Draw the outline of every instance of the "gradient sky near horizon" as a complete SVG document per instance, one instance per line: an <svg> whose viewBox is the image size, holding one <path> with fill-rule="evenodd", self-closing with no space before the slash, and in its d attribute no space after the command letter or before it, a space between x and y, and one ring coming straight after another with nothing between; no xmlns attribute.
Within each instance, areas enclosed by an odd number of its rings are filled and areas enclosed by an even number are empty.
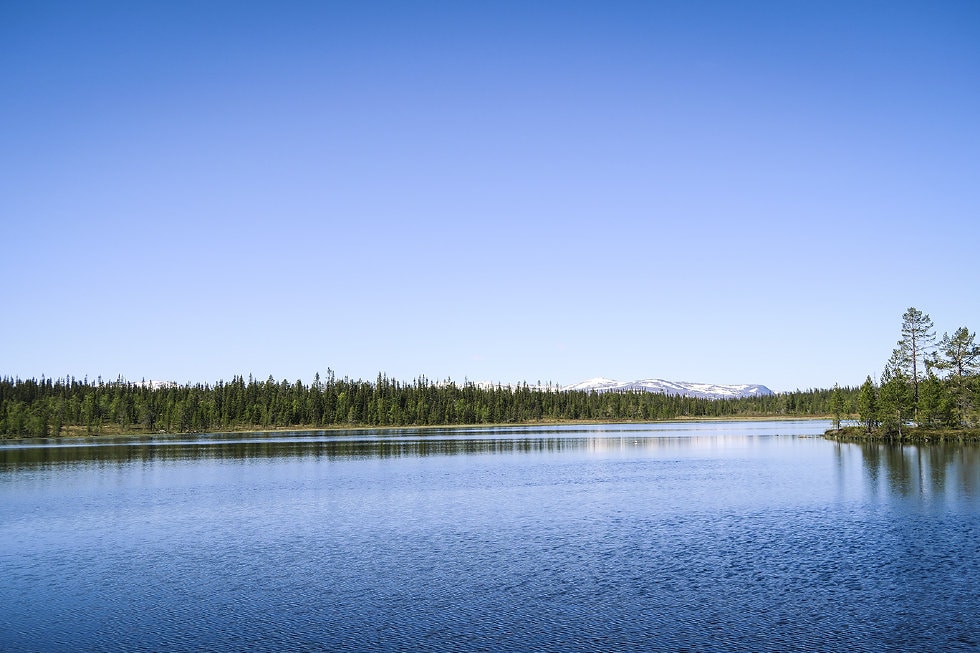
<svg viewBox="0 0 980 653"><path fill-rule="evenodd" d="M898 338L902 313L912 305L930 314L939 332L980 328L980 2L709 2L58 2L9 0L0 4L0 265L4 282L0 325L0 377L68 376L212 382L237 375L309 380L330 368L339 376L545 382L572 384L592 377L765 384L775 390L857 384L880 371Z"/></svg>

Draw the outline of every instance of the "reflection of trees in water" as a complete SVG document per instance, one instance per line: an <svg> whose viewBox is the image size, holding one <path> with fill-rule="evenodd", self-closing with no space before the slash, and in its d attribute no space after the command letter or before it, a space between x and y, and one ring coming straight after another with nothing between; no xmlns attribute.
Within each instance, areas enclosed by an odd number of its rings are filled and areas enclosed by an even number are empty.
<svg viewBox="0 0 980 653"><path fill-rule="evenodd" d="M331 440L327 439L287 440L262 438L253 440L180 442L134 442L115 444L31 447L0 449L0 465L8 467L24 467L82 463L112 463L123 464L139 462L201 460L230 460L286 458L343 459L386 458L489 453L528 453L538 451L558 451L568 448L581 448L583 444L562 438L511 439L507 440L445 440L351 439Z"/></svg>
<svg viewBox="0 0 980 653"><path fill-rule="evenodd" d="M898 444L864 443L860 445L866 480L873 493L877 493L884 482L889 492L903 496L925 495L940 496L952 489L950 484L956 484L963 493L973 495L980 486L980 447L942 444L904 446Z"/></svg>
<svg viewBox="0 0 980 653"><path fill-rule="evenodd" d="M746 443L752 440L751 436L723 435L672 437L644 437L642 433L626 432L619 436L572 436L564 435L525 437L482 437L477 433L447 438L445 434L423 435L406 429L393 435L331 436L321 432L258 434L251 437L231 434L190 439L143 438L113 442L93 442L0 448L0 469L75 464L120 464L161 461L270 459L279 458L307 458L332 460L353 459L374 459L484 454L519 454L582 451L603 453L636 449L699 449Z"/></svg>

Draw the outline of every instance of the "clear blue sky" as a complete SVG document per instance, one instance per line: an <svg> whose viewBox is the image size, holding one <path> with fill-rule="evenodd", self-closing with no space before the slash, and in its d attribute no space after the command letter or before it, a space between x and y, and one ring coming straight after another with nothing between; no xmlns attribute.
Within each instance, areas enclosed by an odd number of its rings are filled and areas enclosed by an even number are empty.
<svg viewBox="0 0 980 653"><path fill-rule="evenodd" d="M595 376L766 384L776 390L858 384L879 372L895 344L904 310L913 305L931 315L939 332L980 326L980 2L955 2L54 2L9 0L0 4L0 375L212 382L238 374L307 380L331 367L339 376L486 380L573 383Z"/></svg>

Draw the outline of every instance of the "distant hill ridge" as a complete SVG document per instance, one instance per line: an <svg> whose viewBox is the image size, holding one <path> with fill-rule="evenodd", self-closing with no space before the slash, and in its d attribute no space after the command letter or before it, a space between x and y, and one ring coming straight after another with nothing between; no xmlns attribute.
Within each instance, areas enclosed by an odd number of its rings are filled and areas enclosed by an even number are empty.
<svg viewBox="0 0 980 653"><path fill-rule="evenodd" d="M756 384L742 384L732 385L670 381L659 379L643 379L625 382L601 377L596 377L573 385L563 386L561 390L571 390L605 392L620 392L627 391L650 392L672 395L711 399L729 399L770 395L774 395L773 391L764 385Z"/></svg>
<svg viewBox="0 0 980 653"><path fill-rule="evenodd" d="M530 389L543 390L613 392L648 392L709 399L741 398L776 394L765 385L755 384L716 384L670 381L659 379L643 379L625 382L603 377L598 377L578 383L564 386L546 386L530 385ZM138 382L120 382L154 390L179 387L178 383L170 381L144 380ZM520 383L503 385L499 383L477 382L472 385L485 389L497 387L511 388L520 387ZM445 386L449 381L436 384Z"/></svg>

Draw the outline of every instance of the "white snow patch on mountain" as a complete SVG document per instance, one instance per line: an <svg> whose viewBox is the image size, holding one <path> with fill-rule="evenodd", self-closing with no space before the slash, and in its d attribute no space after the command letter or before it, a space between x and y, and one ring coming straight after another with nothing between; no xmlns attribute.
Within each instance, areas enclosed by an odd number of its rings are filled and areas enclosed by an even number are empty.
<svg viewBox="0 0 980 653"><path fill-rule="evenodd" d="M620 389L621 382L603 377L597 377L579 383L567 386L563 386L561 390L593 390L600 391Z"/></svg>
<svg viewBox="0 0 980 653"><path fill-rule="evenodd" d="M602 377L596 378L562 387L561 390L572 390L601 392L620 391L640 391L712 399L737 398L771 395L775 393L767 387L759 384L741 384L731 385L669 381L661 379L646 379L624 382Z"/></svg>

